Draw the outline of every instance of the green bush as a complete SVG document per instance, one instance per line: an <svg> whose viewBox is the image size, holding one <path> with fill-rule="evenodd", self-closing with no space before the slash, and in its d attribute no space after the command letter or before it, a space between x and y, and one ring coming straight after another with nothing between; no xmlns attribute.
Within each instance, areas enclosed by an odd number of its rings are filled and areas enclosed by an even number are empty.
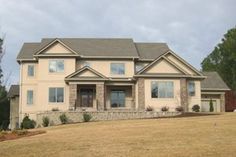
<svg viewBox="0 0 236 157"><path fill-rule="evenodd" d="M192 109L194 112L199 112L200 110L200 106L196 104L196 105L193 106Z"/></svg>
<svg viewBox="0 0 236 157"><path fill-rule="evenodd" d="M210 99L209 106L210 106L209 111L212 112L214 111L214 108L212 99Z"/></svg>
<svg viewBox="0 0 236 157"><path fill-rule="evenodd" d="M21 129L30 129L35 128L36 124L36 122L35 121L30 119L28 115L26 115L23 120L21 124Z"/></svg>
<svg viewBox="0 0 236 157"><path fill-rule="evenodd" d="M83 117L84 122L89 122L92 118L92 116L90 114L86 113L85 114L84 112Z"/></svg>
<svg viewBox="0 0 236 157"><path fill-rule="evenodd" d="M59 120L60 118L61 123L64 124L68 123L68 119L65 113L64 112L61 116L60 114Z"/></svg>
<svg viewBox="0 0 236 157"><path fill-rule="evenodd" d="M41 124L45 127L48 127L49 125L49 121L50 121L48 117L47 116L42 118L43 124Z"/></svg>

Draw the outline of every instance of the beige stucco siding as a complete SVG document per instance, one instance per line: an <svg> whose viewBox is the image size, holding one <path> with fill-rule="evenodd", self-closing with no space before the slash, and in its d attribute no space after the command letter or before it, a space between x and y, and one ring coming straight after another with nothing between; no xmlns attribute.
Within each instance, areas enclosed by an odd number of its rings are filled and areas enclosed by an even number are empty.
<svg viewBox="0 0 236 157"><path fill-rule="evenodd" d="M195 85L195 96L188 96L188 107L189 111L192 111L192 106L197 104L198 105L200 106L201 104L201 84L199 80L196 80L194 81ZM190 81L192 80L187 80Z"/></svg>
<svg viewBox="0 0 236 157"><path fill-rule="evenodd" d="M145 72L146 73L172 73L177 74L181 73L178 69L163 59L161 60L156 63Z"/></svg>
<svg viewBox="0 0 236 157"><path fill-rule="evenodd" d="M181 62L181 61L171 54L167 54L169 55L165 56L173 62L180 67L189 74L196 75L196 72L194 71L190 68Z"/></svg>
<svg viewBox="0 0 236 157"><path fill-rule="evenodd" d="M180 106L180 80L178 79L146 79L145 82L145 108L147 108L149 106L153 107L155 110L160 111L160 109L164 106L168 106L170 110L170 111L174 111L177 106ZM172 98L151 98L151 82L154 81L172 81L174 84L174 97Z"/></svg>
<svg viewBox="0 0 236 157"><path fill-rule="evenodd" d="M85 62L89 63L90 67L95 70L104 75L107 77L121 77L119 78L126 77L133 77L134 73L134 62L132 61L122 60L118 61L104 60L84 60L82 61L77 61L77 67L78 69L83 67ZM111 74L110 67L111 63L124 63L125 67L125 74L123 75L119 75Z"/></svg>
<svg viewBox="0 0 236 157"><path fill-rule="evenodd" d="M54 53L59 54L57 53L61 54L59 53L65 54L69 53L67 54L73 54L73 53L61 44L59 43L57 43L47 49L43 52L41 53L46 54L52 54Z"/></svg>
<svg viewBox="0 0 236 157"><path fill-rule="evenodd" d="M30 85L35 84L37 83L38 75L38 66L37 62L33 63L33 62L31 63L21 63L21 67L20 69L22 73L22 78L21 80L22 84L32 84ZM28 76L28 66L30 65L34 66L34 76Z"/></svg>

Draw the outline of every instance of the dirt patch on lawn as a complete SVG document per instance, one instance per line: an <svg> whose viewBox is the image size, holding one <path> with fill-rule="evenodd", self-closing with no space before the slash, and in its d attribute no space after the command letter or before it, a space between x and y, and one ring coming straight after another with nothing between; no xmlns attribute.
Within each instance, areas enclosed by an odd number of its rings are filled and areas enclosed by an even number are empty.
<svg viewBox="0 0 236 157"><path fill-rule="evenodd" d="M4 141L17 139L20 138L32 136L46 133L46 131L40 130L36 131L20 130L13 130L15 131L7 132L9 131L4 132L0 132L0 142Z"/></svg>

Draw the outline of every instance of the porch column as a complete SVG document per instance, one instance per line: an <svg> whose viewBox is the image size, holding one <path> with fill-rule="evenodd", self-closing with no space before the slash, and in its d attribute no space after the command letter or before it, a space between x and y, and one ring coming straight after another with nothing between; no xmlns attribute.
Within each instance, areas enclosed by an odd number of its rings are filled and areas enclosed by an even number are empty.
<svg viewBox="0 0 236 157"><path fill-rule="evenodd" d="M135 95L135 85L132 85L132 99L133 99L131 107L133 109L135 109L135 103L136 105L135 100L136 100Z"/></svg>
<svg viewBox="0 0 236 157"><path fill-rule="evenodd" d="M221 112L225 112L225 94L221 94L220 97L220 110Z"/></svg>
<svg viewBox="0 0 236 157"><path fill-rule="evenodd" d="M186 78L181 78L180 81L180 99L181 105L186 113L187 110L188 112L188 96L187 87L187 83Z"/></svg>
<svg viewBox="0 0 236 157"><path fill-rule="evenodd" d="M144 110L145 108L145 89L144 78L138 78L138 82L137 80L138 86L138 109L140 110Z"/></svg>
<svg viewBox="0 0 236 157"><path fill-rule="evenodd" d="M105 93L104 88L104 84L96 84L96 95L97 109L100 110L104 110L104 100L105 96L104 91Z"/></svg>
<svg viewBox="0 0 236 157"><path fill-rule="evenodd" d="M75 104L77 97L77 84L69 84L69 109L75 109Z"/></svg>

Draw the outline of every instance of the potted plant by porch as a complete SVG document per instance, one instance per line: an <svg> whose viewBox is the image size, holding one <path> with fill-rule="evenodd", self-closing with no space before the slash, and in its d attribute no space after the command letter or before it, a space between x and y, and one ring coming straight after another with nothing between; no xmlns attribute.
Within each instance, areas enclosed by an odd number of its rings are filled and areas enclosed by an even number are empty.
<svg viewBox="0 0 236 157"><path fill-rule="evenodd" d="M163 106L161 109L161 110L164 116L165 115L167 115L165 114L169 111L169 107L167 106Z"/></svg>

